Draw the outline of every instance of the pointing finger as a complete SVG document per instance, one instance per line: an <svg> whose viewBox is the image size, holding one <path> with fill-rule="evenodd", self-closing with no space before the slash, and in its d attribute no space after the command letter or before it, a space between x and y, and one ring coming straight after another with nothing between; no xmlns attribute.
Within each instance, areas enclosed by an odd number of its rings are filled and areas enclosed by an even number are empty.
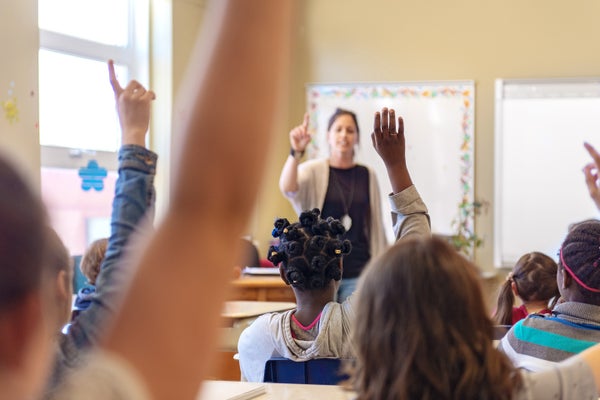
<svg viewBox="0 0 600 400"><path fill-rule="evenodd" d="M310 118L308 113L305 113L304 115L302 127L304 131L306 131L308 130L309 122Z"/></svg>
<svg viewBox="0 0 600 400"><path fill-rule="evenodd" d="M120 85L116 76L114 65L114 62L111 58L108 62L109 78L114 93L117 97L123 90Z"/></svg>
<svg viewBox="0 0 600 400"><path fill-rule="evenodd" d="M584 142L584 146L590 155L593 159L597 166L598 165L600 168L600 155L595 149L593 146L586 142Z"/></svg>

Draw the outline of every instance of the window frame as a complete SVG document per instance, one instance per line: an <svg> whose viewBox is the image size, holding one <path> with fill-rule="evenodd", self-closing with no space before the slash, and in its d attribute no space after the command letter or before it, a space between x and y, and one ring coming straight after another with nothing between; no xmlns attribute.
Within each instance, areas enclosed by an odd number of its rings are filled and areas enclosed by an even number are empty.
<svg viewBox="0 0 600 400"><path fill-rule="evenodd" d="M128 40L126 46L109 45L39 28L40 37L39 48L69 55L104 62L112 58L116 64L125 66L128 70L130 75L143 84L148 86L149 76L150 7L149 0L124 0L129 2ZM101 151L90 149L76 149L64 147L40 145L41 161L41 167L78 168L83 164L92 159L96 159L106 168L110 170L117 170L116 152Z"/></svg>

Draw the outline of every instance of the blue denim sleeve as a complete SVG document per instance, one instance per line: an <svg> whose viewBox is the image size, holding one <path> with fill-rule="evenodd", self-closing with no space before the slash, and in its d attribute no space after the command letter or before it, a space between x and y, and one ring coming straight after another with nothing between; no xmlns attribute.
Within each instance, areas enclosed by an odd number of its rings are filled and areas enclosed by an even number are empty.
<svg viewBox="0 0 600 400"><path fill-rule="evenodd" d="M96 286L96 293L88 309L81 312L72 323L67 334L60 337L57 358L50 384L50 389L57 385L66 369L76 367L87 349L98 343L106 323L115 313L118 301L121 296L130 274L122 256L129 239L143 218L153 218L155 198L154 179L156 169L157 155L141 146L133 145L123 145L118 153L119 168L112 208L111 225L111 234Z"/></svg>

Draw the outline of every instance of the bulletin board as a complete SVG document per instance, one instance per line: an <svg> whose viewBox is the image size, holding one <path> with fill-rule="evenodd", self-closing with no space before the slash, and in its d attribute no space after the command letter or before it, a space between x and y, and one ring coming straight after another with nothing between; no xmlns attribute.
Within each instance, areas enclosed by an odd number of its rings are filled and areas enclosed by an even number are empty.
<svg viewBox="0 0 600 400"><path fill-rule="evenodd" d="M540 251L557 260L557 253L571 223L590 218L598 218L598 212L588 194L582 169L590 159L583 146L584 140L600 148L600 78L579 78L575 79L518 79L496 81L495 151L494 238L494 262L497 267L512 267L521 255L533 251Z"/></svg>
<svg viewBox="0 0 600 400"><path fill-rule="evenodd" d="M382 107L395 108L396 115L404 118L408 168L414 182L429 210L433 233L449 235L455 231L451 225L458 215L459 204L473 201L474 126L474 103L475 87L472 81L438 81L432 82L368 83L338 84L313 84L306 86L307 108L310 115L310 128L313 139L307 150L309 158L328 157L329 151L326 136L328 119L338 107L350 110L357 114L360 133L360 141L355 160L374 169L382 195L382 203L388 239L393 240L389 201L387 197L391 190L391 185L383 162L372 146L373 117L376 111L381 111ZM472 226L472 220L464 222Z"/></svg>

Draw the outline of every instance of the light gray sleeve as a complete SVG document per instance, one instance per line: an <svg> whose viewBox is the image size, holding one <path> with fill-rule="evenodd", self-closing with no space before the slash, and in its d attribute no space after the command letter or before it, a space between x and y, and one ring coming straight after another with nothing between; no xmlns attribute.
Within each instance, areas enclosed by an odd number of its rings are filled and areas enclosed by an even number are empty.
<svg viewBox="0 0 600 400"><path fill-rule="evenodd" d="M589 365L579 357L574 357L558 364L554 367L538 372L521 372L523 377L524 383L523 387L515 393L514 400L544 400L548 399L565 400L575 399L580 400L597 400L599 395L597 390L592 371Z"/></svg>
<svg viewBox="0 0 600 400"><path fill-rule="evenodd" d="M415 235L426 236L431 236L430 219L427 208L414 185L413 185L398 193L389 195L392 217L393 227L396 239L397 240Z"/></svg>
<svg viewBox="0 0 600 400"><path fill-rule="evenodd" d="M269 320L271 314L264 314L258 318L241 333L238 343L238 354L242 381L258 382L262 382L264 378L264 372L266 361L271 358L274 351L273 340Z"/></svg>

